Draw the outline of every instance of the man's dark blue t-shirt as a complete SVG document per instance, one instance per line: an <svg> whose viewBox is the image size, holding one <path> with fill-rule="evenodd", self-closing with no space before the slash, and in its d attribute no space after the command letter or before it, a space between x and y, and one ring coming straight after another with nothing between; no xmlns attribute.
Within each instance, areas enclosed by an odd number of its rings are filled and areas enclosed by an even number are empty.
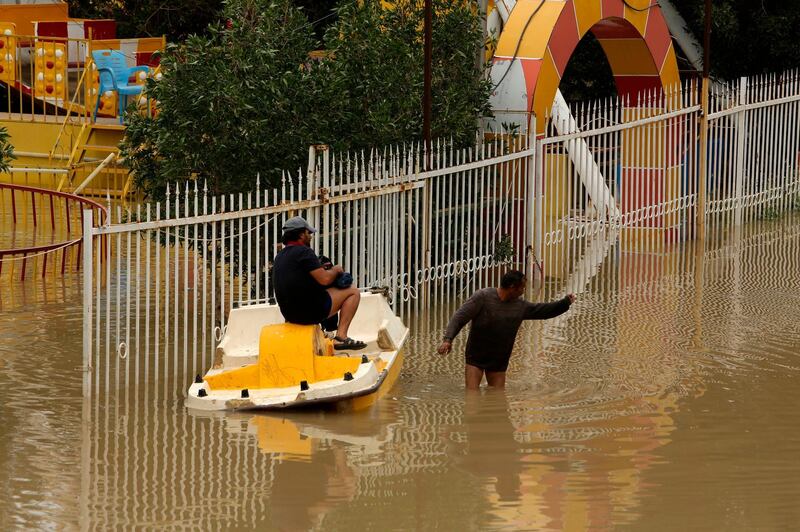
<svg viewBox="0 0 800 532"><path fill-rule="evenodd" d="M318 324L327 317L330 310L330 297L325 289L311 276L310 272L322 267L318 257L310 247L303 245L287 245L276 255L273 265L273 280L276 300L287 322L301 324Z"/></svg>

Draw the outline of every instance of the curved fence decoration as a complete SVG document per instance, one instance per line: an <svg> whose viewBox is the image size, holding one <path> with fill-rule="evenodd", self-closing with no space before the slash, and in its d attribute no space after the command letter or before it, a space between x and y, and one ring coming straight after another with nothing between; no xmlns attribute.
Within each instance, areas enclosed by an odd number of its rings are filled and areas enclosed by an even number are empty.
<svg viewBox="0 0 800 532"><path fill-rule="evenodd" d="M85 209L91 210L98 226L106 222L107 208L95 201L72 194L23 185L0 183L0 218L3 222L0 244L0 278L5 277L22 281L38 274L43 278L49 273L62 275L70 271L79 271L81 267L82 227Z"/></svg>

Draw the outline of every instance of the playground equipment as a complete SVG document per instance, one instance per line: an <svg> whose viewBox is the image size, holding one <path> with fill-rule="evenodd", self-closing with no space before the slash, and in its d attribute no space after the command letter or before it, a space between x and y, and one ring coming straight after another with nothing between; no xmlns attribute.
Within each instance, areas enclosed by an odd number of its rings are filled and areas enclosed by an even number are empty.
<svg viewBox="0 0 800 532"><path fill-rule="evenodd" d="M675 86L679 81L678 67L669 29L659 7L648 0L597 0L531 1L500 0L495 6L499 15L508 12L494 53L491 75L494 86L492 105L498 126L503 122L513 122L528 127L533 116L538 117L537 128L541 133L545 126L544 118L549 115L560 82L569 60L582 37L589 31L597 38L607 57L620 95L629 96L632 107L637 105L639 96L648 90L664 90Z"/></svg>
<svg viewBox="0 0 800 532"><path fill-rule="evenodd" d="M18 159L13 163L17 171L23 167L28 174L60 174L54 184L42 178L38 184L61 191L73 190L84 182L83 194L124 197L131 188L127 172L117 164L118 145L124 134L122 118L129 96L139 95L148 76L154 75L158 60L156 52L164 47L164 38L116 39L116 21L69 18L66 2L28 4L0 4L0 91L5 92L4 104L0 104L0 124L8 130ZM0 176L0 181L18 183L12 173ZM135 104L142 104L137 96Z"/></svg>
<svg viewBox="0 0 800 532"><path fill-rule="evenodd" d="M489 7L486 30L499 36L493 56L491 75L494 87L491 101L495 117L488 125L498 131L502 124L515 123L523 129L534 128L539 137L546 132L566 137L561 149L542 150L542 194L546 197L567 199L586 192L588 204L567 206L562 200L552 201L538 224L549 228L573 226L586 216L595 217L613 229L625 217L646 207L653 198L625 193L632 188L625 184L649 180L668 203L681 189L677 158L665 159L660 150L642 151L629 144L633 137L625 136L603 149L604 169L597 163L598 147L591 148L579 134L580 129L558 87L570 59L582 38L589 32L598 40L608 60L623 106L617 119L621 122L680 108L682 100L675 97L680 81L677 63L669 28L660 7L649 0L599 0L529 1L499 0ZM650 238L655 230L660 241L675 239L682 221L665 215L634 230ZM638 130L655 139L663 139L665 153L672 153L672 129L663 124L642 127ZM578 180L562 178L574 173ZM623 195L616 198L612 189Z"/></svg>

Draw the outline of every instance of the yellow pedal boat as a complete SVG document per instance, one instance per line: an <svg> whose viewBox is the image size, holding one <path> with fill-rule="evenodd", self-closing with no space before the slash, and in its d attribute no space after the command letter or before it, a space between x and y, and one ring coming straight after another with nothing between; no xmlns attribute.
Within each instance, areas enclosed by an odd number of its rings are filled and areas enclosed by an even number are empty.
<svg viewBox="0 0 800 532"><path fill-rule="evenodd" d="M342 410L357 410L368 407L392 388L402 367L403 358L402 349L408 335L408 329L395 314L382 294L362 293L361 303L349 329L349 336L367 343L367 348L356 351L334 351L332 340L326 338L320 326L285 323L277 305L264 304L244 306L232 310L224 333L217 348L213 365L203 378L198 377L188 390L187 408L201 410L271 410L308 407L330 407Z"/></svg>

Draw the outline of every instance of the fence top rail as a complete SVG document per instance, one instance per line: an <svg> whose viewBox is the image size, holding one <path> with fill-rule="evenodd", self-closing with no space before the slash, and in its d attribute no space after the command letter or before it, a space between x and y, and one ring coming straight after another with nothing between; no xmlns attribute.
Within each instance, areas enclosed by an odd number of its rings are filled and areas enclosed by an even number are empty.
<svg viewBox="0 0 800 532"><path fill-rule="evenodd" d="M350 194L371 187L380 187L393 184L411 183L426 180L445 175L475 170L527 157L533 155L534 149L530 147L499 156L474 161L427 171L415 171L405 172L400 168L397 175L385 178L375 178L362 181L340 183L331 185L329 190L333 194Z"/></svg>
<svg viewBox="0 0 800 532"><path fill-rule="evenodd" d="M77 42L86 43L93 42L89 39L84 37L68 37L24 34L20 33L14 33L7 35L1 35L0 38L13 38L30 41L57 42ZM5 8L9 6L2 6Z"/></svg>
<svg viewBox="0 0 800 532"><path fill-rule="evenodd" d="M647 125L665 120L695 113L701 111L701 105L693 105L660 114L608 126L592 129L578 131L567 134L561 134L549 137L546 136L539 141L543 144L552 144L592 136L621 131L628 129Z"/></svg>
<svg viewBox="0 0 800 532"><path fill-rule="evenodd" d="M363 191L340 196L322 197L311 199L288 201L275 205L231 211L170 219L141 221L126 223L114 224L110 223L92 228L93 235L105 235L201 224L227 221L265 215L276 214L334 204L420 188L424 186L424 182L418 179L412 182L405 182L376 189Z"/></svg>
<svg viewBox="0 0 800 532"><path fill-rule="evenodd" d="M320 187L321 181L320 176L310 176L306 178L314 181L316 186L300 186L298 190L314 194L317 197L300 197L291 201L285 200L275 205L175 218L118 223L107 222L93 229L95 235L113 234L226 221L257 216L282 213L294 210L302 210L315 207L388 194L424 187L427 180L441 176L476 170L532 156L535 148L529 147L498 156L422 172L413 171L405 173L402 167L396 169L397 174L381 178L373 178L361 181L332 184L326 188ZM186 199L175 198L174 202L182 204ZM194 190L195 197L200 198L203 193ZM257 191L262 194L268 191Z"/></svg>
<svg viewBox="0 0 800 532"><path fill-rule="evenodd" d="M532 146L527 148L512 152L504 155L480 160L455 166L451 166L434 170L420 172L416 174L415 179L424 180L444 175L457 173L472 170L503 163L533 155L535 150Z"/></svg>
<svg viewBox="0 0 800 532"><path fill-rule="evenodd" d="M708 118L713 119L724 117L729 115L756 109L780 105L797 101L800 101L800 94L795 94L797 95L788 96L771 100L746 104L735 104L730 108L709 113Z"/></svg>

